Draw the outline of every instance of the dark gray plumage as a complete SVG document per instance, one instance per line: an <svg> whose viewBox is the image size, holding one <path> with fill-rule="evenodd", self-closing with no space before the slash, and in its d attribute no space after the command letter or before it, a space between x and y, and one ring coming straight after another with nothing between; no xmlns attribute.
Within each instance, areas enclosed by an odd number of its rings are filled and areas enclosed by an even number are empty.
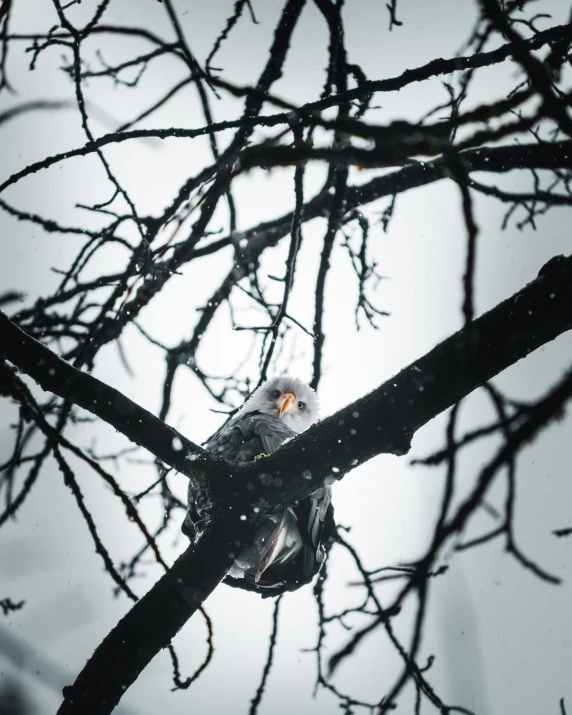
<svg viewBox="0 0 572 715"><path fill-rule="evenodd" d="M258 592L265 596L276 595L308 583L319 570L325 558L325 546L331 537L335 528L330 486L325 486L281 514L264 516L252 544L239 553L225 580L229 585ZM209 441L206 448L230 461L250 461L262 454L272 454L285 441L303 431L317 419L318 405L316 394L307 384L297 378L282 376L267 381L249 398L237 415ZM208 517L209 508L208 497L193 479L188 488L188 513L182 527L183 532L192 540L196 538Z"/></svg>

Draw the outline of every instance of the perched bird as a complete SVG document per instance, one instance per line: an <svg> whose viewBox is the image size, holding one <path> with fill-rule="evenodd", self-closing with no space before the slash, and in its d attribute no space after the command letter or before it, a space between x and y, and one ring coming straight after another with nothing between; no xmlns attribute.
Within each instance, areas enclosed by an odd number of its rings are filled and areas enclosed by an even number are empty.
<svg viewBox="0 0 572 715"><path fill-rule="evenodd" d="M260 525L251 544L238 554L224 582L229 585L258 592L263 596L274 596L297 588L310 581L319 570L325 558L325 548L335 529L330 486L324 486L282 513L262 516ZM308 428L318 417L318 403L316 394L307 384L295 377L281 376L266 380L247 401L236 416L211 438L206 449L230 461L246 462L273 453L287 440ZM190 480L188 490L188 512L181 530L192 540L196 539L208 517L208 497L195 481Z"/></svg>

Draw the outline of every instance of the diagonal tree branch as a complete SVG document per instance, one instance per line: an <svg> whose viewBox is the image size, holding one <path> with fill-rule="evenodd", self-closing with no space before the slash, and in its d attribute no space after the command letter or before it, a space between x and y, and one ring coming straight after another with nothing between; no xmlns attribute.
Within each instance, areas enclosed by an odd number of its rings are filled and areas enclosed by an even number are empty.
<svg viewBox="0 0 572 715"><path fill-rule="evenodd" d="M6 358L20 370L31 376L43 389L72 402L96 415L115 428L133 442L145 448L168 465L188 476L190 472L188 458L192 456L206 457L208 453L146 410L135 403L118 391L86 373L73 367L15 325L5 314L0 311L0 357Z"/></svg>
<svg viewBox="0 0 572 715"><path fill-rule="evenodd" d="M325 420L287 444L271 456L249 464L230 464L217 460L115 390L87 374L74 369L12 324L6 316L0 313L0 355L34 378L43 388L85 407L181 472L206 481L213 497L213 516L201 539L187 549L174 565L130 611L102 642L72 687L66 688L60 715L111 712L123 694L159 650L167 646L174 636L223 578L237 551L251 538L256 528L255 505L263 503L266 511L278 510L311 493L326 481L338 479L358 465L380 453L406 454L413 434L427 422L509 366L572 327L572 257L552 259L528 286L449 338L380 387Z"/></svg>

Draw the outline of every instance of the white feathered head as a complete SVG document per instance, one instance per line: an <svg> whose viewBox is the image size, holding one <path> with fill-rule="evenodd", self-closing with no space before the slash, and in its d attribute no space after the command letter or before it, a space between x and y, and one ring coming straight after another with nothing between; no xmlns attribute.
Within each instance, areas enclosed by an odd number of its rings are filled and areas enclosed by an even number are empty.
<svg viewBox="0 0 572 715"><path fill-rule="evenodd" d="M292 430L298 433L302 432L318 419L319 408L317 395L311 387L298 378L290 376L278 376L265 381L247 401L240 411L246 413L257 411L282 419Z"/></svg>

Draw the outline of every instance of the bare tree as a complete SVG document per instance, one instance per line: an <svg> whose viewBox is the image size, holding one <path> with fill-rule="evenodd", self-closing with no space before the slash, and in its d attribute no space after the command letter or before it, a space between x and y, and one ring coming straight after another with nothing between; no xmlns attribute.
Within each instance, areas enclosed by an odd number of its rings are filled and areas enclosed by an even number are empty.
<svg viewBox="0 0 572 715"><path fill-rule="evenodd" d="M176 689L189 688L213 657L213 625L202 604L224 578L237 550L254 536L260 503L269 511L285 508L380 454L407 455L415 432L450 408L443 447L417 463L445 466L446 479L439 512L423 555L415 563L366 565L342 524L336 532L329 551L343 551L353 564L362 598L330 613L323 596L331 578L331 559L313 587L317 606L316 685L330 690L347 714L362 709L381 713L395 708L406 689L413 690L416 713L427 700L441 713L469 712L464 703L447 703L431 680L432 659L422 660L421 645L431 583L447 572L451 546L462 552L500 539L509 555L540 580L556 585L561 579L530 558L519 545L514 530L517 459L524 448L562 415L572 394L572 367L535 401L510 396L489 380L572 327L572 257L555 256L539 270L537 279L477 318L475 288L480 222L475 196L492 197L507 207L502 226L535 229L548 213L572 206L571 24L552 24L538 3L480 0L467 4L477 20L459 55L434 59L395 76L370 78L353 59L345 29L348 13L365 11L341 0L286 0L276 12L275 28L264 27L270 48L254 82L231 82L216 63L235 32L260 24L255 2L236 0L228 17L217 8L222 29L204 58L191 48L190 29L201 25L201 10L189 16L180 2L160 0L145 26L136 26L125 10L122 22L105 24L114 3L53 2L53 23L42 28L18 12L19 0L5 0L0 9L0 95L9 101L0 114L4 131L46 111L67 122L71 110L78 112L84 139L76 146L46 156L1 179L0 209L33 231L75 236L78 248L52 292L29 301L7 285L0 315L0 393L12 402L13 446L1 465L2 527L18 513L25 529L25 504L48 464L56 464L72 494L107 573L134 605L100 644L65 692L59 713L109 713L161 648L170 648ZM398 195L440 181L455 185L464 224L465 267L462 277L462 327L394 377L265 458L250 464L229 464L213 456L168 424L176 379L186 370L218 411L230 416L270 374L303 365L318 390L327 353L328 283L335 262L348 259L356 286L343 294L354 301L355 329L377 329L387 314L373 294L382 277L370 246L381 231L389 231ZM76 202L73 226L24 204L4 197L28 178L75 161L103 172L106 197L94 192L87 203ZM118 147L163 139L190 157L164 209L152 214L129 182ZM155 415L93 375L106 360L106 346L115 345L127 375L137 371L129 340L135 334L162 353L162 401ZM370 703L338 688L332 675L374 633L390 642L401 668L395 682ZM321 92L302 104L276 90L310 10L318 13L327 53ZM118 566L101 534L100 515L89 504L76 473L81 462L107 485L141 533L141 547ZM185 479L201 479L213 502L213 518L203 535L172 564L162 555L165 539L180 526L186 507L175 485ZM145 313L195 266L193 290L203 305L195 322L177 325L177 339L166 345L146 328ZM241 217L243 190L263 170L271 181L287 172L292 177L290 211L245 228ZM26 56L31 70L63 74L73 89L74 102L37 96L21 101L12 68ZM197 610L208 625L208 652L200 669L183 679L172 639ZM225 374L208 367L209 337L243 335L250 345ZM112 81L131 117L104 134L94 128L105 114L97 102L97 87ZM459 458L472 446L489 440L496 450L476 472L465 498L456 500ZM490 400L495 419L460 433L460 402L477 389ZM412 92L415 118L377 120L375 101L389 105L401 89ZM184 96L202 113L202 123L163 127L166 107ZM509 64L513 89L500 98L492 89L483 101L480 72ZM117 451L97 450L88 436L99 420L109 424L124 437ZM258 712L277 644L280 597L275 608L267 661L249 712ZM300 257L310 222L321 234L318 260L311 278ZM120 467L145 463L152 478L132 494L117 474ZM390 33L402 31L401 7L393 0L385 9L367 5L372 22L388 21ZM134 581L151 556L165 572L144 596L137 595ZM311 280L311 326L292 309L293 295ZM464 538L469 523L485 509L496 519L493 528L473 538ZM351 621L344 644L326 657L324 641L330 629ZM503 481L507 493L501 507L493 510L488 495ZM159 522L141 516L146 503L161 500ZM412 607L411 634L404 640L399 624ZM426 82L445 89L427 103ZM0 603L7 614L17 607L8 592ZM390 599L380 595L388 580L397 585ZM65 185L52 173L52 192L65 192ZM54 48L64 57L61 69L52 62ZM144 84L154 71L163 82ZM513 184L504 180L507 172L518 172ZM151 172L146 182L162 181Z"/></svg>

